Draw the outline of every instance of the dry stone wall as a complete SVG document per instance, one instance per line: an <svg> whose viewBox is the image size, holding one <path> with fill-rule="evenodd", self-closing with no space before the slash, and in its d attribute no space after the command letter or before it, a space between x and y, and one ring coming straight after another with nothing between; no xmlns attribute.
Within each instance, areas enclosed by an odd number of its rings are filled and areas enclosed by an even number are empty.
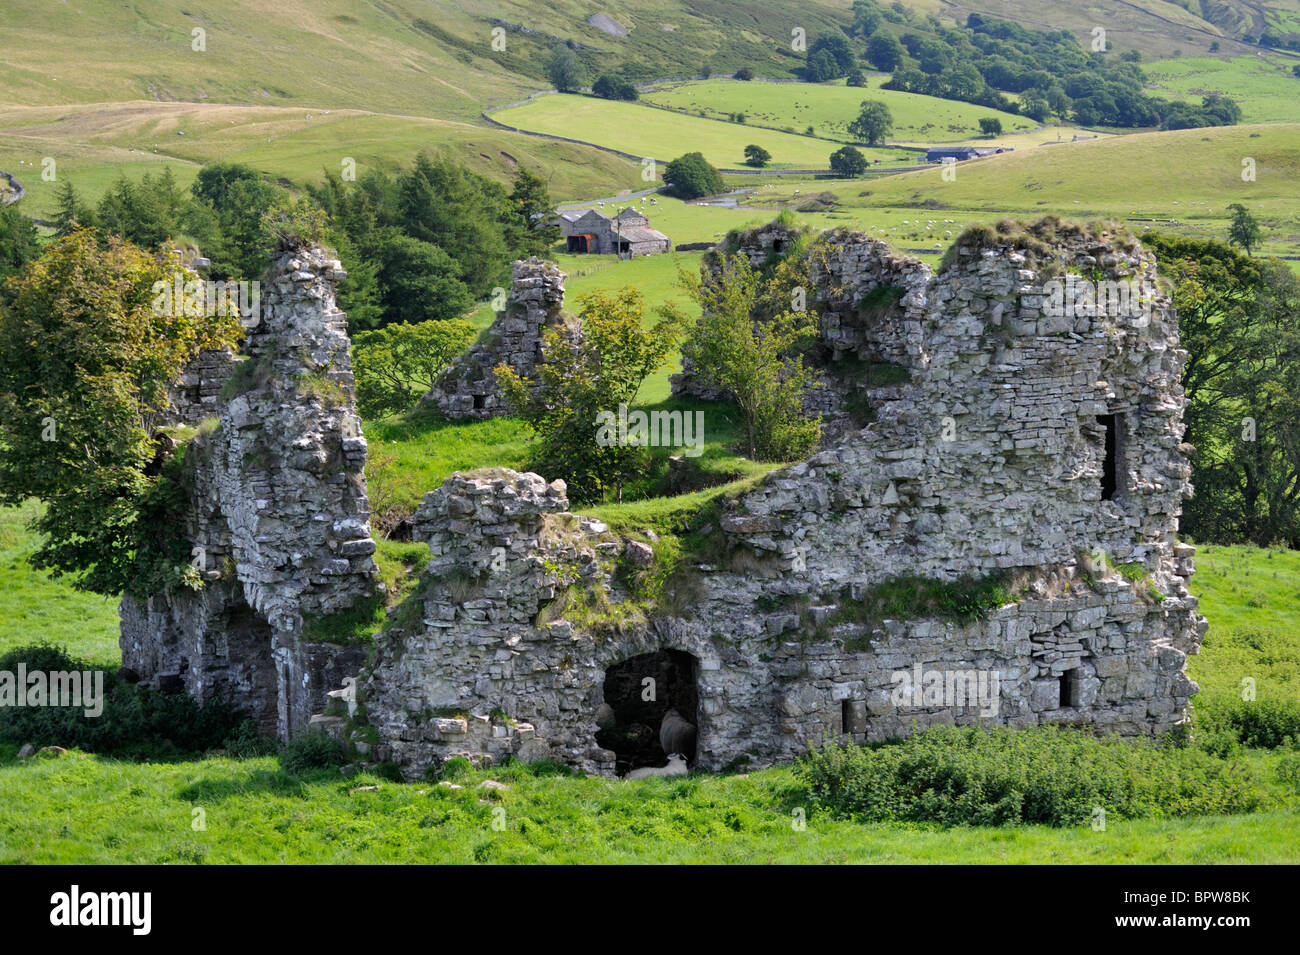
<svg viewBox="0 0 1300 955"><path fill-rule="evenodd" d="M415 777L454 754L480 759L551 756L592 772L612 773L618 754L596 742L609 668L670 649L696 660L698 764L710 769L790 758L824 739L880 740L938 724L1088 723L1126 735L1158 735L1184 720L1195 685L1185 674L1186 656L1197 651L1206 626L1187 587L1194 549L1174 541L1182 498L1189 492L1176 316L1157 283L1153 256L1115 236L1066 231L1048 246L1007 237L988 245L968 241L936 277L861 233L831 234L824 269L832 343L842 351L887 356L910 369L911 382L881 393L876 420L800 464L774 472L731 506L712 529L714 557L694 559L673 582L671 602L641 609L628 584L628 566L645 542L624 539L597 521L568 513L560 485L510 471L455 476L425 499L416 528L433 555L420 604L421 624L380 640L364 691L382 753ZM861 611L875 588L913 577L954 584L962 579L999 580L1011 597L983 618L959 622L923 610L876 620ZM1060 310L1051 284L1069 275L1135 287L1136 314ZM881 286L902 287L895 309L864 314L857 306Z"/></svg>

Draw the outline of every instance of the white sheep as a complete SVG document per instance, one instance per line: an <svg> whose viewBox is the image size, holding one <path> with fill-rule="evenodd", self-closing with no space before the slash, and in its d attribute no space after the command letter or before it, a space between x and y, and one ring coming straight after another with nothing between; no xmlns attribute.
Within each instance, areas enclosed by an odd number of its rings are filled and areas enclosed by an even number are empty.
<svg viewBox="0 0 1300 955"><path fill-rule="evenodd" d="M630 771L624 778L628 780L633 780L659 776L671 776L684 775L688 772L685 757L675 753L669 756L667 765L663 767L644 767Z"/></svg>

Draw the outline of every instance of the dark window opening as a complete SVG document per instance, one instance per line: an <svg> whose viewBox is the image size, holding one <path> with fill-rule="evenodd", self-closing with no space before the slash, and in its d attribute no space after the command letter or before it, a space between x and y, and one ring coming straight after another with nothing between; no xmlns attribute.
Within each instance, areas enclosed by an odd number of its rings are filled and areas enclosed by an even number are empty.
<svg viewBox="0 0 1300 955"><path fill-rule="evenodd" d="M633 769L646 766L665 766L668 755L661 746L660 733L665 714L675 709L682 719L693 727L698 725L698 661L692 654L673 650L663 650L632 657L606 670L603 692L607 710L596 736L597 744L616 753L616 773L623 775ZM696 735L679 731L675 742L689 763L693 763L696 751Z"/></svg>
<svg viewBox="0 0 1300 955"><path fill-rule="evenodd" d="M864 701L857 701L846 699L842 701L842 719L841 726L843 734L858 735L866 733L866 705Z"/></svg>
<svg viewBox="0 0 1300 955"><path fill-rule="evenodd" d="M1104 430L1104 452L1101 482L1102 490L1102 500L1111 500L1116 496L1118 489L1119 455L1117 426L1118 418L1116 414L1098 415L1097 420Z"/></svg>
<svg viewBox="0 0 1300 955"><path fill-rule="evenodd" d="M772 249L773 253L781 253L784 245L783 239L777 238L773 240Z"/></svg>
<svg viewBox="0 0 1300 955"><path fill-rule="evenodd" d="M1069 670L1060 675L1060 699L1059 706L1063 708L1068 707L1074 707L1078 705L1076 695L1077 683L1075 671Z"/></svg>
<svg viewBox="0 0 1300 955"><path fill-rule="evenodd" d="M485 395L473 395L473 410L483 410L485 406Z"/></svg>

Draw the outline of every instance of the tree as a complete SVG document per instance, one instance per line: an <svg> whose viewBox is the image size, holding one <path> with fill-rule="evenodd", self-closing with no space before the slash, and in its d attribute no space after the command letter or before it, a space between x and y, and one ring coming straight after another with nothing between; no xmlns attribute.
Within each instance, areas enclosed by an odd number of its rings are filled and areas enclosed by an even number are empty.
<svg viewBox="0 0 1300 955"><path fill-rule="evenodd" d="M613 100L634 101L639 98L639 93L635 85L623 79L605 74L598 78L592 87L592 93L599 97Z"/></svg>
<svg viewBox="0 0 1300 955"><path fill-rule="evenodd" d="M882 72L892 72L901 64L903 56L903 48L893 34L884 29L873 34L867 45L866 58L871 65Z"/></svg>
<svg viewBox="0 0 1300 955"><path fill-rule="evenodd" d="M475 296L458 277L459 269L456 262L441 247L411 237L391 227L376 234L370 251L379 266L378 276L384 323L401 322L422 322L433 319L447 319L462 314L472 306Z"/></svg>
<svg viewBox="0 0 1300 955"><path fill-rule="evenodd" d="M284 190L263 180L260 172L241 164L221 162L210 164L201 169L190 190L197 202L191 204L185 215L186 231L195 237L211 262L210 274L217 279L253 280L259 278L267 267L269 252L268 238L262 227L261 218L264 211L272 207Z"/></svg>
<svg viewBox="0 0 1300 955"><path fill-rule="evenodd" d="M30 560L35 568L76 575L77 588L107 595L160 593L182 585L199 586L197 571L190 565L190 544L178 535L182 456L169 456L154 435L158 414L168 405L168 388L201 348L231 346L239 335L238 313L190 314L181 302L161 300L159 290L186 279L165 252L148 253L113 235L101 242L93 232L83 229L53 243L11 286L11 296L0 318L0 503L17 504L35 496L46 506L33 525L44 541Z"/></svg>
<svg viewBox="0 0 1300 955"><path fill-rule="evenodd" d="M1188 354L1183 370L1183 386L1187 401L1184 439L1194 447L1192 482L1197 492L1185 505L1182 530L1193 539L1210 542L1300 545L1300 334L1293 319L1300 307L1300 285L1283 262L1254 260L1222 242L1149 234L1141 236L1144 244L1156 252L1162 277L1172 283L1171 299L1178 313L1181 343Z"/></svg>
<svg viewBox="0 0 1300 955"><path fill-rule="evenodd" d="M988 136L997 136L1001 134L1003 129L1000 119L996 117L983 117L978 120L981 133Z"/></svg>
<svg viewBox="0 0 1300 955"><path fill-rule="evenodd" d="M3 296L4 279L20 273L29 262L39 255L38 234L34 223L17 209L16 205L0 206L0 296Z"/></svg>
<svg viewBox="0 0 1300 955"><path fill-rule="evenodd" d="M1262 238L1262 230L1258 222L1245 207L1238 203L1233 203L1228 206L1228 210L1233 214L1229 229L1229 241L1233 244L1242 247L1249 256L1253 247L1259 244Z"/></svg>
<svg viewBox="0 0 1300 955"><path fill-rule="evenodd" d="M859 116L848 125L848 132L860 141L872 145L882 143L892 128L892 116L888 108L883 102L866 100L862 102Z"/></svg>
<svg viewBox="0 0 1300 955"><path fill-rule="evenodd" d="M561 45L554 49L547 63L547 74L555 89L561 92L568 92L579 89L587 83L587 74L586 70L574 51L566 46Z"/></svg>
<svg viewBox="0 0 1300 955"><path fill-rule="evenodd" d="M606 414L618 415L621 406L632 407L643 380L666 363L680 334L678 316L668 313L652 327L646 328L644 300L636 288L626 287L618 292L595 291L579 297L580 330L550 326L543 334L543 362L537 367L537 378L525 380L504 363L494 370L508 404L541 439L532 469L565 479L571 499L583 502L598 501L612 495L620 498L624 484L646 468L646 449L605 438L600 428Z"/></svg>
<svg viewBox="0 0 1300 955"><path fill-rule="evenodd" d="M833 76L837 77L845 75L856 67L856 57L850 44L847 39L842 33L835 32L827 34L820 35L808 49L808 56L809 62L815 54L825 52L831 57L833 64Z"/></svg>
<svg viewBox="0 0 1300 955"><path fill-rule="evenodd" d="M867 161L864 155L856 148L851 146L844 146L830 154L829 161L831 171L837 176L844 178L855 178L862 175L867 169Z"/></svg>
<svg viewBox="0 0 1300 955"><path fill-rule="evenodd" d="M749 81L753 79L754 73L749 67L743 67L736 71L734 75L735 79L743 81Z"/></svg>
<svg viewBox="0 0 1300 955"><path fill-rule="evenodd" d="M833 57L824 50L814 52L810 52L807 58L806 71L806 77L809 82L819 83L834 79L840 75L835 65Z"/></svg>
<svg viewBox="0 0 1300 955"><path fill-rule="evenodd" d="M732 395L745 421L747 453L757 460L790 460L808 454L820 438L820 417L805 414L803 404L804 393L813 383L813 373L804 365L801 353L816 337L815 313L790 311L788 294L779 313L761 314L765 299L762 277L752 269L746 256L728 256L715 276L702 267L699 279L680 271L680 281L702 310L682 346L682 354L706 385Z"/></svg>
<svg viewBox="0 0 1300 955"><path fill-rule="evenodd" d="M851 87L866 87L866 77L860 69L855 69L849 73L846 82L846 86Z"/></svg>
<svg viewBox="0 0 1300 955"><path fill-rule="evenodd" d="M772 157L769 151L758 145L752 144L746 146L744 152L746 164L751 166L760 168L765 166L771 161Z"/></svg>
<svg viewBox="0 0 1300 955"><path fill-rule="evenodd" d="M552 222L555 206L545 181L525 167L520 166L510 197L513 215L508 234L510 246L519 256L544 255L560 238L561 232L559 225Z"/></svg>
<svg viewBox="0 0 1300 955"><path fill-rule="evenodd" d="M432 389L438 377L451 361L473 343L477 330L463 318L407 324L395 323L375 331L361 332L353 336L352 354L358 409L368 419L408 410L418 398Z"/></svg>
<svg viewBox="0 0 1300 955"><path fill-rule="evenodd" d="M709 164L700 152L692 152L675 159L668 164L663 177L665 182L676 197L687 200L720 193L724 190L725 186L721 175L716 168Z"/></svg>
<svg viewBox="0 0 1300 955"><path fill-rule="evenodd" d="M56 237L65 237L84 227L94 227L98 222L93 210L82 202L71 181L65 178L60 185L56 198L56 211L54 221Z"/></svg>

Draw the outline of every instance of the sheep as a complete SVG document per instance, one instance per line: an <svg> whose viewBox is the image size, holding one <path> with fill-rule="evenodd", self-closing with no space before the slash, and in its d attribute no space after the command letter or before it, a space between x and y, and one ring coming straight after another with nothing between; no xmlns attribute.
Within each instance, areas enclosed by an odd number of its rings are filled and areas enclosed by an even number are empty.
<svg viewBox="0 0 1300 955"><path fill-rule="evenodd" d="M659 741L664 753L670 755L679 753L685 754L693 751L696 739L696 727L684 719L676 709L669 709L662 719L659 734Z"/></svg>
<svg viewBox="0 0 1300 955"><path fill-rule="evenodd" d="M658 776L669 776L684 775L688 772L685 759L682 755L675 753L669 757L667 765L663 767L644 767L630 771L623 779L632 780Z"/></svg>

